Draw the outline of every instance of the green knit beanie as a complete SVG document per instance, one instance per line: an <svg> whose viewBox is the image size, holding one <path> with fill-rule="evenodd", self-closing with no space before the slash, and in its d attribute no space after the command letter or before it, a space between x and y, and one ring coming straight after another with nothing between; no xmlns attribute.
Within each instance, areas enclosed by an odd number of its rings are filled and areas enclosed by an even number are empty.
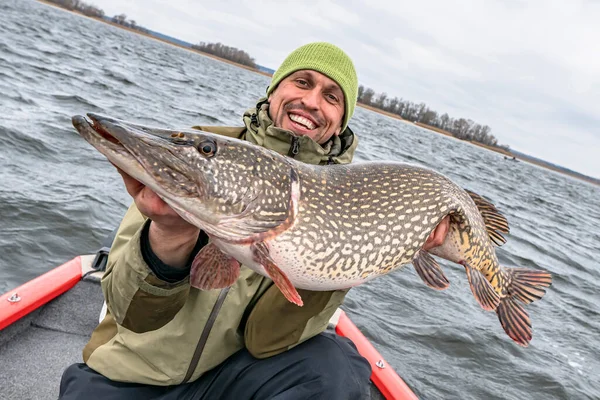
<svg viewBox="0 0 600 400"><path fill-rule="evenodd" d="M267 91L267 97L271 94L280 82L289 75L300 70L313 70L321 73L333 80L339 85L344 94L345 102L345 110L344 119L342 125L342 132L346 129L349 120L353 114L356 104L358 93L358 82L357 75L352 60L339 48L331 44L323 42L315 42L300 47L291 53L283 62L272 77L271 83Z"/></svg>

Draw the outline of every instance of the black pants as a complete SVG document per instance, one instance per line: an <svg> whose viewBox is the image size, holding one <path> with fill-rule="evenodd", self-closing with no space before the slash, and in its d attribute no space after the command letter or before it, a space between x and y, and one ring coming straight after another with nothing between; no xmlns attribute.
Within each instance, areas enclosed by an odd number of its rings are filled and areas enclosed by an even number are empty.
<svg viewBox="0 0 600 400"><path fill-rule="evenodd" d="M83 364L74 364L66 369L61 381L59 398L63 400L86 399L191 399L229 399L233 400L256 399L298 400L337 399L362 399L369 398L369 380L371 372L370 365L357 351L353 343L348 339L329 333L323 333L284 353L265 359L257 359L251 356L246 349L239 351L217 367L190 383L168 387L127 383L112 381Z"/></svg>

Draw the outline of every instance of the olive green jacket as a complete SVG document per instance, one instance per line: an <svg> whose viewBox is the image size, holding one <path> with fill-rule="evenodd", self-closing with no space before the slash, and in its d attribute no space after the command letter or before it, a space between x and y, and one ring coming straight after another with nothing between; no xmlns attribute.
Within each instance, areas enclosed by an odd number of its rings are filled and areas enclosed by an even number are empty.
<svg viewBox="0 0 600 400"><path fill-rule="evenodd" d="M109 255L106 271L102 279L102 287L108 310L106 315L95 330L83 351L83 359L89 367L112 380L157 385L173 385L195 380L245 346L256 358L265 358L285 351L325 330L330 318L342 302L347 291L319 292L299 290L305 306L300 307L288 302L271 280L243 267L237 281L229 289L201 291L190 286L189 277L177 283L170 283L160 280L143 261L140 245L140 234L146 219L133 204L123 218ZM268 105L259 103L259 112L253 109L244 115L245 128L195 126L194 128L251 141L284 154L293 154L292 146L299 151L294 156L301 161L321 164L350 162L357 144L354 134L348 129L323 147L307 137L293 137L289 132L273 127L267 112Z"/></svg>

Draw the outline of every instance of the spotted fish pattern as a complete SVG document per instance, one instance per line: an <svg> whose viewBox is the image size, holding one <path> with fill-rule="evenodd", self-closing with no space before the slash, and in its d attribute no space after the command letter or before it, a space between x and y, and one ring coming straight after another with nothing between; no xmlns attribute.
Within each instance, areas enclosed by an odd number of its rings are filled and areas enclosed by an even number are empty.
<svg viewBox="0 0 600 400"><path fill-rule="evenodd" d="M411 263L428 286L441 291L449 286L448 280L432 254L464 266L473 295L484 310L496 312L506 333L519 344L526 346L531 339L531 322L523 306L541 298L552 282L549 272L499 266L494 246L502 245L509 230L507 220L492 203L475 193L463 189L446 177L430 169L398 162L375 162L344 165L317 166L302 163L251 143L194 130L176 131L150 128L88 113L91 122L82 117L73 117L73 124L83 137L123 170L152 189L185 219L204 230L212 241L199 252L192 265L191 284L202 290L224 287L235 283L242 264L272 279L290 301L302 306L302 301L296 289L335 290L355 286ZM450 217L450 229L444 243L428 252L422 249L429 235L446 215Z"/></svg>
<svg viewBox="0 0 600 400"><path fill-rule="evenodd" d="M284 262L296 266L298 274L313 276L320 289L329 290L352 286L389 272L398 267L411 262L433 229L456 205L450 197L443 195L447 181L432 171L411 165L396 163L367 163L323 167L305 166L300 167L301 194L297 221L290 229L282 233L276 240L277 245L286 250L276 250Z"/></svg>

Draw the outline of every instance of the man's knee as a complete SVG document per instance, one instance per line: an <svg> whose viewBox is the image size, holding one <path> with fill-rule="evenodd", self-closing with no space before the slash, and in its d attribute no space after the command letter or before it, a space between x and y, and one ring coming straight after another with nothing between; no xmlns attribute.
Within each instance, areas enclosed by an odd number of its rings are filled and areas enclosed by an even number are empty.
<svg viewBox="0 0 600 400"><path fill-rule="evenodd" d="M304 353L302 359L304 367L312 373L323 385L326 392L336 393L339 389L352 395L347 398L362 398L359 394L369 392L369 382L371 374L371 368L367 360L359 354L352 340L333 334L326 333L316 336L297 348Z"/></svg>
<svg viewBox="0 0 600 400"><path fill-rule="evenodd" d="M113 381L96 372L83 363L70 365L64 372L60 383L59 400L98 399L123 399L132 400L152 398L157 398L159 394L164 394L169 390L168 387L157 387L149 385L145 385Z"/></svg>
<svg viewBox="0 0 600 400"><path fill-rule="evenodd" d="M76 395L79 390L79 386L83 384L84 386L87 381L85 378L86 373L87 373L85 364L76 363L69 366L63 373L60 384L59 395L59 399L67 399L76 398Z"/></svg>

